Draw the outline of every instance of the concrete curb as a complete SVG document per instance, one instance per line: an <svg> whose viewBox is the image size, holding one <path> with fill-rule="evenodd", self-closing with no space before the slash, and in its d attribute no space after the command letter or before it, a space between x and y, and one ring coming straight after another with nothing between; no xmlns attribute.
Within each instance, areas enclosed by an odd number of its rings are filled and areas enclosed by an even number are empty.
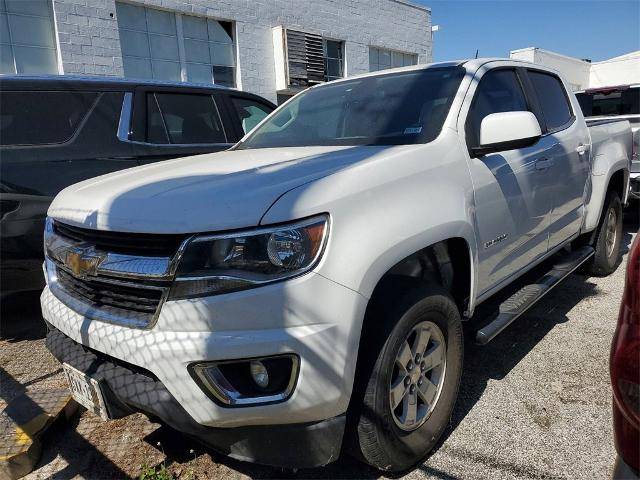
<svg viewBox="0 0 640 480"><path fill-rule="evenodd" d="M15 480L31 472L40 458L41 448L40 438L50 425L57 419L62 417L68 420L75 412L78 407L67 388L51 390L29 390L12 400L0 414L0 480Z"/></svg>

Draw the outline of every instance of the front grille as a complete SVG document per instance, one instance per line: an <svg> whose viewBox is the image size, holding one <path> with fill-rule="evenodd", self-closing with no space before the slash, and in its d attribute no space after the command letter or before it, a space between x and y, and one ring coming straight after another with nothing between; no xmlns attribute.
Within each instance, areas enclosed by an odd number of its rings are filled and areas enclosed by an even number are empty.
<svg viewBox="0 0 640 480"><path fill-rule="evenodd" d="M58 266L57 276L60 287L73 297L82 300L96 308L108 307L154 316L161 302L164 290L161 286L155 287L132 284L115 280L83 279L75 277Z"/></svg>
<svg viewBox="0 0 640 480"><path fill-rule="evenodd" d="M54 222L54 229L57 234L75 242L87 243L102 251L124 254L149 256L172 257L177 251L180 245L187 236L178 234L153 234L118 232L86 229L58 222Z"/></svg>

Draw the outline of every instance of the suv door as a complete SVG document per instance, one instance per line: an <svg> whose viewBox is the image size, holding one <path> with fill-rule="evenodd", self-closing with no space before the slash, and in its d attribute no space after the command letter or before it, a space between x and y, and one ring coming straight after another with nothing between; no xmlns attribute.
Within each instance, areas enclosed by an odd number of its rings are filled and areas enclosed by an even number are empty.
<svg viewBox="0 0 640 480"><path fill-rule="evenodd" d="M551 186L552 208L550 214L549 239L549 248L552 249L579 232L583 221L586 188L590 165L589 157L590 139L586 126L581 122L577 122L564 86L559 78L551 73L527 68L527 75L544 119L543 135L550 146L546 156L550 162L549 173L554 180Z"/></svg>
<svg viewBox="0 0 640 480"><path fill-rule="evenodd" d="M475 157L471 148L479 146L480 125L483 118L492 113L515 111L531 111L538 116L538 112L527 96L520 72L514 68L491 69L483 75L475 92L465 123L465 132L471 176L474 184L478 243L479 270L478 277L480 294L484 293L520 271L547 252L547 232L551 205L550 194L553 183L546 161L552 143L543 138L530 147L497 152Z"/></svg>
<svg viewBox="0 0 640 480"><path fill-rule="evenodd" d="M135 94L131 136L139 165L168 159L225 150L235 143L236 137L233 125L226 112L220 93L209 91L165 88L159 89L139 88Z"/></svg>

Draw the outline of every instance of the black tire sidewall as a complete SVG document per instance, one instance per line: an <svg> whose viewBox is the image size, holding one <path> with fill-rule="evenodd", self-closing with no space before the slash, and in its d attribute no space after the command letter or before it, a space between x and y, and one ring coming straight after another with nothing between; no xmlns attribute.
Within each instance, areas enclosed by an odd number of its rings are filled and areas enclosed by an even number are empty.
<svg viewBox="0 0 640 480"><path fill-rule="evenodd" d="M371 411L374 416L379 446L387 455L390 470L401 470L411 467L424 458L433 448L449 422L458 391L463 361L463 339L462 326L457 308L450 296L440 288L430 287L427 292L409 295L398 310L386 320L392 322L397 319L379 355L367 388L373 387L373 394L365 397L365 411ZM394 422L389 404L389 385L396 356L401 344L415 325L426 320L435 323L441 330L445 338L446 346L446 367L444 384L434 410L424 424L414 431L407 432L399 428Z"/></svg>
<svg viewBox="0 0 640 480"><path fill-rule="evenodd" d="M593 273L607 275L613 272L616 268L618 264L622 231L623 215L621 202L620 199L615 191L612 191L608 194L605 208L603 212L595 248L594 261L592 267ZM615 211L617 221L616 228L616 243L611 256L607 255L606 247L607 231L607 221L611 208Z"/></svg>

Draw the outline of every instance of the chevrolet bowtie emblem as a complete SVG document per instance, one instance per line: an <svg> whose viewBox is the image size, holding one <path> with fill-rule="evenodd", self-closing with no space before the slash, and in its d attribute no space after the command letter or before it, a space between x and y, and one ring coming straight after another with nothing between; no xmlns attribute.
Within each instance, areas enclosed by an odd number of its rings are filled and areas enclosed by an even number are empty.
<svg viewBox="0 0 640 480"><path fill-rule="evenodd" d="M73 273L75 275L79 277L84 277L88 275L95 276L99 266L106 257L106 256L91 250L74 249L66 253L65 264Z"/></svg>

